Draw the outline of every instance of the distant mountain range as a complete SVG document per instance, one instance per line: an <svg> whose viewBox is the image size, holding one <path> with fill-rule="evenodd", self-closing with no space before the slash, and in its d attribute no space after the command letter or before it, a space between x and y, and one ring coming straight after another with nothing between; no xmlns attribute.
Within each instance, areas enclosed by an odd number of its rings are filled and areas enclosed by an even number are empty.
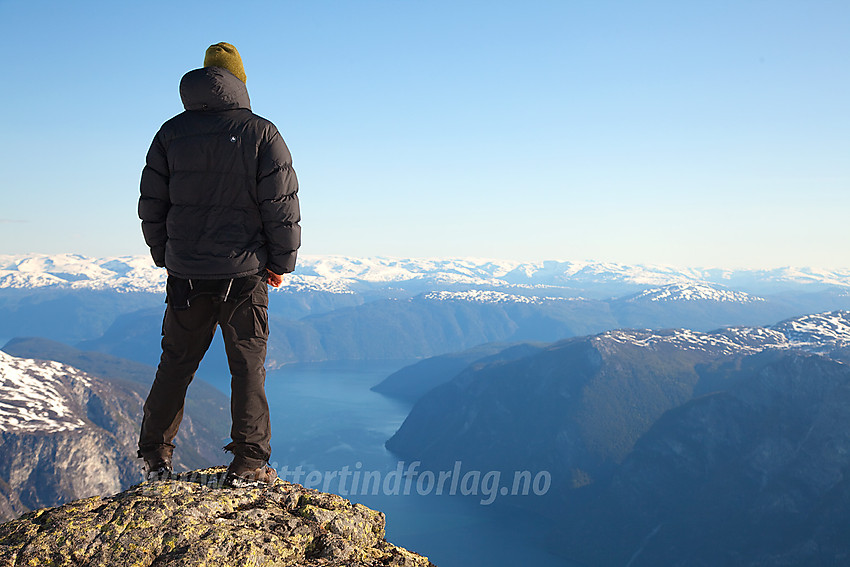
<svg viewBox="0 0 850 567"><path fill-rule="evenodd" d="M480 357L458 372L456 362L474 359L475 351L428 360L395 374L379 387L395 395L419 400L386 447L406 460L421 460L425 469L438 470L461 460L468 469L550 471L557 499L516 501L516 505L544 506L558 528L552 545L569 557L590 565L759 565L842 564L828 558L850 557L850 494L844 474L850 462L850 312L842 311L793 318L768 327L736 327L704 332L682 329L658 330L616 330L556 342L549 345L515 345L503 350L479 348ZM433 389L421 395L422 379Z"/></svg>
<svg viewBox="0 0 850 567"><path fill-rule="evenodd" d="M513 290L519 295L572 296L579 292L587 292L590 297L603 298L624 294L631 290L665 286L672 284L708 284L756 294L769 293L804 287L812 291L818 288L840 287L850 291L850 270L824 270L786 267L769 270L736 270L713 268L680 268L652 265L625 265L616 263L553 261L527 263L499 260L461 259L433 259L359 258L302 255L295 272L284 280L284 290L338 293L361 293L371 290L401 287L414 294L436 289L469 288ZM165 271L154 267L148 256L93 258L77 254L31 255L0 255L0 288L29 288L44 287L99 290L110 289L126 292L160 292L164 290Z"/></svg>
<svg viewBox="0 0 850 567"><path fill-rule="evenodd" d="M141 460L135 457L143 403L154 375L154 368L99 353L82 352L58 343L41 339L11 341L0 353L0 520L12 518L30 509L57 505L67 501L125 488L141 480ZM176 442L175 465L179 468L194 468L217 464L229 432L229 400L221 392L197 380L187 395L186 415Z"/></svg>
<svg viewBox="0 0 850 567"><path fill-rule="evenodd" d="M784 269L770 271L677 269L663 267L567 262L520 263L503 261L317 257L301 258L296 273L285 277L285 286L271 294L270 315L272 329L268 364L273 367L293 362L364 359L406 359L444 354L490 342L551 341L621 328L686 328L704 331L723 326L760 325L807 313L850 308L850 272ZM0 256L0 337L40 336L153 365L158 361L165 271L153 267L147 256L98 259L68 254L58 255Z"/></svg>

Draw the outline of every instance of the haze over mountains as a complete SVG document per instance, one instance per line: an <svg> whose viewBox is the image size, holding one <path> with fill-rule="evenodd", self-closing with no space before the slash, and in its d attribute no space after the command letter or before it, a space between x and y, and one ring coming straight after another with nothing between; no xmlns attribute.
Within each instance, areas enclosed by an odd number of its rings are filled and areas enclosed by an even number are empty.
<svg viewBox="0 0 850 567"><path fill-rule="evenodd" d="M840 287L850 291L850 270L820 270L808 268L779 268L772 270L678 268L649 265L624 265L615 263L552 261L528 263L501 260L360 258L301 255L296 272L283 282L286 289L341 293L393 287L400 282L415 293L454 286L492 288L514 288L518 290L554 288L555 296L565 296L564 290L588 290L592 298L625 294L628 289L657 287L672 284L714 284L749 293L769 293L807 286L814 288ZM0 255L0 288L54 287L80 289L112 289L125 292L142 291L159 292L164 290L165 271L154 267L148 256L94 258L75 254Z"/></svg>
<svg viewBox="0 0 850 567"><path fill-rule="evenodd" d="M301 258L296 273L286 276L284 287L272 294L270 313L272 332L268 358L271 368L291 362L363 359L400 359L433 356L496 341L549 341L619 328L684 327L703 331L730 325L765 325L796 315L850 308L850 272L787 268L774 270L675 269L668 267L568 262L518 263L509 261L316 257ZM165 272L153 267L148 257L95 258L68 254L54 255L0 256L0 336L42 336L150 364L157 362Z"/></svg>

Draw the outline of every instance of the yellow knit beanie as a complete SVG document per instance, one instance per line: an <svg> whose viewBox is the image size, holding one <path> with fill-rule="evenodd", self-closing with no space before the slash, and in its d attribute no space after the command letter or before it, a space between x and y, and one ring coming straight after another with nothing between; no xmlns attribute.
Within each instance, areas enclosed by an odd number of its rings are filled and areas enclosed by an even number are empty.
<svg viewBox="0 0 850 567"><path fill-rule="evenodd" d="M241 58L237 50L232 44L221 42L210 46L205 52L204 67L208 67L212 66L221 67L229 71L244 83L246 82L246 76Z"/></svg>

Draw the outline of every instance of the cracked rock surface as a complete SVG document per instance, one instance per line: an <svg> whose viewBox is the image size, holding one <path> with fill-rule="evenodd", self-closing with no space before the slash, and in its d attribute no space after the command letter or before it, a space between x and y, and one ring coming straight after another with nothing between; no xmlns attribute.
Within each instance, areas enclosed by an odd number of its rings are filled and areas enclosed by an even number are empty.
<svg viewBox="0 0 850 567"><path fill-rule="evenodd" d="M22 565L175 567L180 566L351 566L434 567L426 558L389 543L384 539L385 518L383 514L335 495L280 481L269 488L221 488L225 467L182 473L176 480L144 482L116 495L79 500L57 507L37 510L0 526L0 567L10 567Z"/></svg>

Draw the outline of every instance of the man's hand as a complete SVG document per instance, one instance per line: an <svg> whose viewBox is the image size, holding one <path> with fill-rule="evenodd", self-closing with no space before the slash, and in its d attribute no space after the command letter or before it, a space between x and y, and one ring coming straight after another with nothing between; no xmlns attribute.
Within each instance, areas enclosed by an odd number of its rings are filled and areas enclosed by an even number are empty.
<svg viewBox="0 0 850 567"><path fill-rule="evenodd" d="M266 271L268 275L266 281L271 287L278 288L282 283L283 279L282 275L275 274L269 270Z"/></svg>

